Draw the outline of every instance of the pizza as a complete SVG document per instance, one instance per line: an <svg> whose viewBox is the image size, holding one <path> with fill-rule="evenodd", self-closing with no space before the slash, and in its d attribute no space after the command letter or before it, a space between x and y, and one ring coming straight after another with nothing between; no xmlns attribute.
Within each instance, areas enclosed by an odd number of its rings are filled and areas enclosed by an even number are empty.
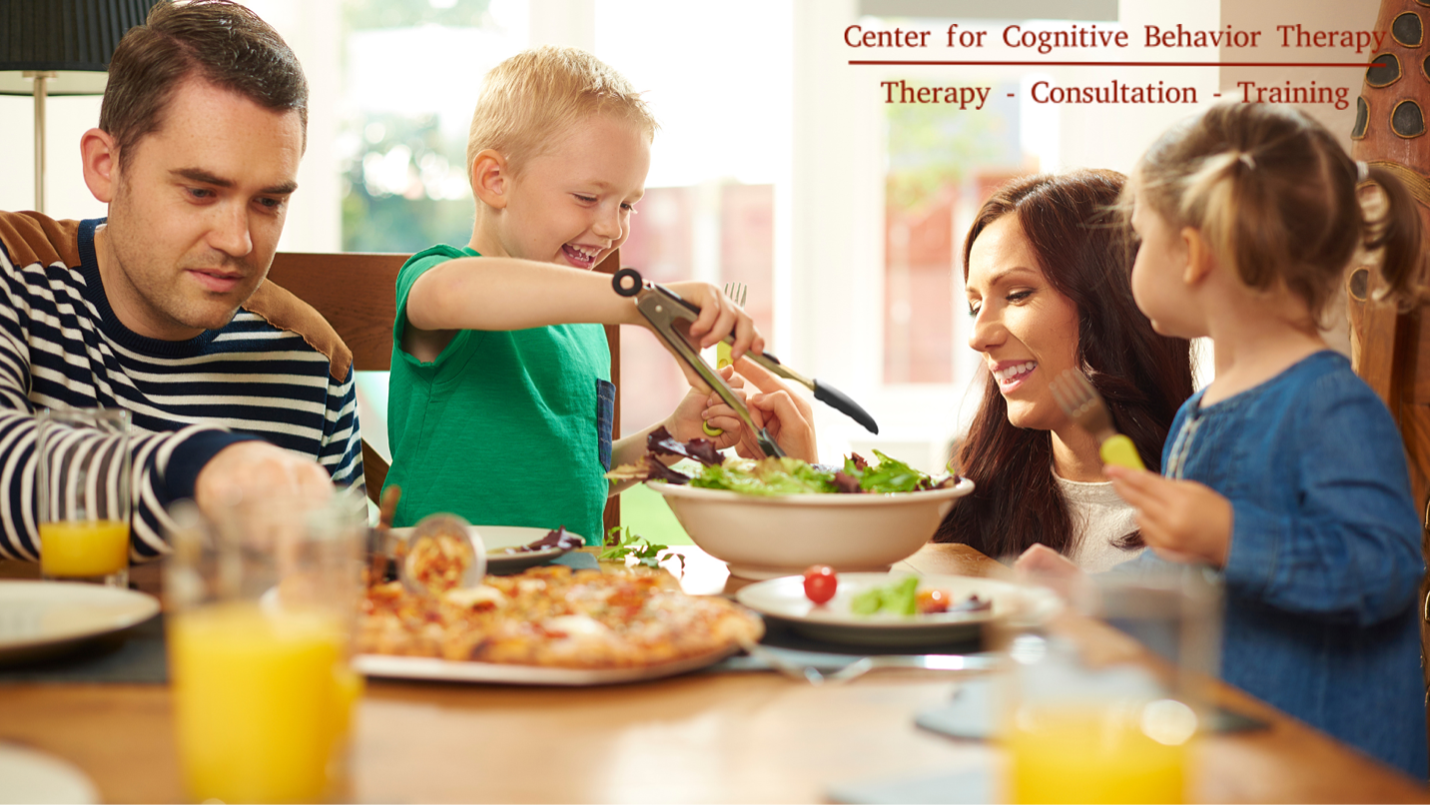
<svg viewBox="0 0 1430 809"><path fill-rule="evenodd" d="M646 569L574 570L563 566L545 566L506 576L486 576L476 588L455 586L432 594L416 594L397 581L369 584L361 610L357 649L364 654L435 657L448 660L581 669L648 668L716 653L755 643L764 632L760 617L720 597L691 596L670 587L671 578L662 571Z"/></svg>

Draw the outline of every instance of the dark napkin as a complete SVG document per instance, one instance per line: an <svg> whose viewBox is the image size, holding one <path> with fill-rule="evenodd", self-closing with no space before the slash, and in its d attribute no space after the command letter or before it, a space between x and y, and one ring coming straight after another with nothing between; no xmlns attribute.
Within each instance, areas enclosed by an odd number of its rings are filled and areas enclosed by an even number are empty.
<svg viewBox="0 0 1430 809"><path fill-rule="evenodd" d="M765 615L766 632L760 643L761 647L796 665L813 667L822 671L836 669L867 656L878 655L917 655L932 654L965 655L982 653L981 638L973 638L951 643L908 645L879 645L864 643L840 643L805 637L798 632L794 623ZM772 669L768 662L739 653L705 670L710 671L767 671Z"/></svg>
<svg viewBox="0 0 1430 809"><path fill-rule="evenodd" d="M89 683L129 683L162 684L169 682L165 649L163 616L160 614L132 628L86 642L59 656L33 662L0 667L0 683L54 682Z"/></svg>

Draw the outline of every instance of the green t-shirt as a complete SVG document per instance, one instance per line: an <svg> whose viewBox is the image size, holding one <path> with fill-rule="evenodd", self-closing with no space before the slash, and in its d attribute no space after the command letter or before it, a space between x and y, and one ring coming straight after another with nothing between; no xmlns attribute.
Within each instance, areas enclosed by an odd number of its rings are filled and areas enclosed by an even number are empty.
<svg viewBox="0 0 1430 809"><path fill-rule="evenodd" d="M421 362L401 349L408 295L418 276L451 258L480 257L474 250L441 245L412 256L399 273L389 396L388 426L393 462L385 484L401 486L402 493L393 525L407 526L434 512L457 512L474 525L512 525L553 529L562 525L586 538L587 544L600 544L610 458L614 387L609 380L610 356L602 325L571 324L514 331L459 331L434 362Z"/></svg>

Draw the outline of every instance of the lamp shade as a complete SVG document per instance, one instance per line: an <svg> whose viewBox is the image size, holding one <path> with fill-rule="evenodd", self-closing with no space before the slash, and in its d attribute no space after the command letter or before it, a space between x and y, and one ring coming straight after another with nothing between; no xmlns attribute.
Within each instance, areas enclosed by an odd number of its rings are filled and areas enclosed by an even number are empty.
<svg viewBox="0 0 1430 809"><path fill-rule="evenodd" d="M129 28L143 23L156 0L5 0L0 5L0 70L89 71L105 71L115 48Z"/></svg>

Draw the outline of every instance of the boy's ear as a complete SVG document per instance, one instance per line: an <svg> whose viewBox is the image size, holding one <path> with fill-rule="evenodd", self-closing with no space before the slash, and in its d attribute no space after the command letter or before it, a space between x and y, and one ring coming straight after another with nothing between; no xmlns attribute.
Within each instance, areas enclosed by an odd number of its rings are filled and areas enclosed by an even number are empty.
<svg viewBox="0 0 1430 809"><path fill-rule="evenodd" d="M81 139L81 146L84 180L94 197L100 201L107 204L113 201L117 191L119 169L118 164L118 148L112 136L103 130L94 128L85 132Z"/></svg>
<svg viewBox="0 0 1430 809"><path fill-rule="evenodd" d="M509 165L505 157L494 149L484 149L477 154L472 164L472 187L477 198L490 207L498 209L506 208L507 196L510 190L511 178Z"/></svg>
<svg viewBox="0 0 1430 809"><path fill-rule="evenodd" d="M1209 245L1199 230L1191 227L1184 227L1179 233L1187 260L1183 273L1183 282L1189 286L1195 286L1205 279L1213 267L1215 262Z"/></svg>

